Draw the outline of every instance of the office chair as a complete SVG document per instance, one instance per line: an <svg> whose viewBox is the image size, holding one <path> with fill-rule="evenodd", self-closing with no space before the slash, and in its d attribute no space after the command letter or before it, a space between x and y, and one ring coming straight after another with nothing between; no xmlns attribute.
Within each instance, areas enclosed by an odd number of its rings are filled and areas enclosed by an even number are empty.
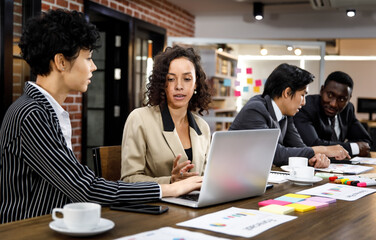
<svg viewBox="0 0 376 240"><path fill-rule="evenodd" d="M94 171L96 176L105 178L106 180L110 180L115 181L120 180L121 174L121 148L120 144L115 146L103 146L92 148L93 155Z"/></svg>

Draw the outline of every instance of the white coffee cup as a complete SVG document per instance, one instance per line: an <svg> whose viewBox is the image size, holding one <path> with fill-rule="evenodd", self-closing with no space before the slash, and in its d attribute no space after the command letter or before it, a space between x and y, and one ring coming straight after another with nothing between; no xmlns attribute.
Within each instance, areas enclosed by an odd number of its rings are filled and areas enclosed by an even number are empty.
<svg viewBox="0 0 376 240"><path fill-rule="evenodd" d="M52 214L53 220L63 220L66 227L70 230L76 230L83 231L90 230L96 227L99 223L101 216L101 205L94 203L81 202L77 203L73 203L67 204L62 208L54 208ZM56 213L60 213L64 216L61 218L56 216Z"/></svg>
<svg viewBox="0 0 376 240"><path fill-rule="evenodd" d="M308 158L302 157L289 157L288 164L289 164L289 168L300 167L304 167L308 166Z"/></svg>
<svg viewBox="0 0 376 240"><path fill-rule="evenodd" d="M313 179L314 175L314 168L309 166L305 166L303 167L295 167L291 170L290 171L290 175L292 178L301 179Z"/></svg>

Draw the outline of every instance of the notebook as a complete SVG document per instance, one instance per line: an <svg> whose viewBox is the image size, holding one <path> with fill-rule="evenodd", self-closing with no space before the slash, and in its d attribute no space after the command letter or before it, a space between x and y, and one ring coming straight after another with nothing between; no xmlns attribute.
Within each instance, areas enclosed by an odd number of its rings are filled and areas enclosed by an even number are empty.
<svg viewBox="0 0 376 240"><path fill-rule="evenodd" d="M207 160L202 186L199 195L197 191L177 198L170 197L168 198L162 198L162 201L197 208L213 205L255 196L262 195L265 191L280 132L280 129L259 129L255 130L217 131L212 136L212 141Z"/></svg>

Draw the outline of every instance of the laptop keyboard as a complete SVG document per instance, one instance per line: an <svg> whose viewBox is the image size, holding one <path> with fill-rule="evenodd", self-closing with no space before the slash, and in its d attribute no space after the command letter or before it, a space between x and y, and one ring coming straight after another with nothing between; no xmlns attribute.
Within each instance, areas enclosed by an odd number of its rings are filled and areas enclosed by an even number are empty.
<svg viewBox="0 0 376 240"><path fill-rule="evenodd" d="M185 199L193 201L196 201L197 202L199 197L199 193L196 193L192 194L188 194L180 196L179 198Z"/></svg>

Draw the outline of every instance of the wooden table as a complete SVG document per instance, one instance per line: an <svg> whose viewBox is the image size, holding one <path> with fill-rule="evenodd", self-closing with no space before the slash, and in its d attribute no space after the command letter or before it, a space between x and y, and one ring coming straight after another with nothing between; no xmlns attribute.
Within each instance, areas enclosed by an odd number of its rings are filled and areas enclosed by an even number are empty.
<svg viewBox="0 0 376 240"><path fill-rule="evenodd" d="M323 208L304 213L292 213L299 218L278 226L260 234L251 239L358 239L375 239L376 235L376 194L372 194L355 201L343 201L339 200L328 207ZM170 204L161 203L170 207L169 211L161 215L152 215L137 213L113 211L103 207L102 216L115 222L114 229L96 236L93 236L88 239L112 239L134 234L167 226L178 228L175 224L180 222L206 214L222 210L232 206L249 209L258 209L258 202L263 200L275 198L288 193L293 193L310 187L296 185L289 182L279 184L275 184L272 189L267 190L265 194L261 196L200 209L193 209ZM66 236L51 230L48 225L52 220L51 215L48 215L39 217L0 225L0 239L73 239L72 237ZM244 239L241 238L198 229L182 228L187 230L202 232L210 235L235 239ZM327 179L313 185L315 186L329 182Z"/></svg>

